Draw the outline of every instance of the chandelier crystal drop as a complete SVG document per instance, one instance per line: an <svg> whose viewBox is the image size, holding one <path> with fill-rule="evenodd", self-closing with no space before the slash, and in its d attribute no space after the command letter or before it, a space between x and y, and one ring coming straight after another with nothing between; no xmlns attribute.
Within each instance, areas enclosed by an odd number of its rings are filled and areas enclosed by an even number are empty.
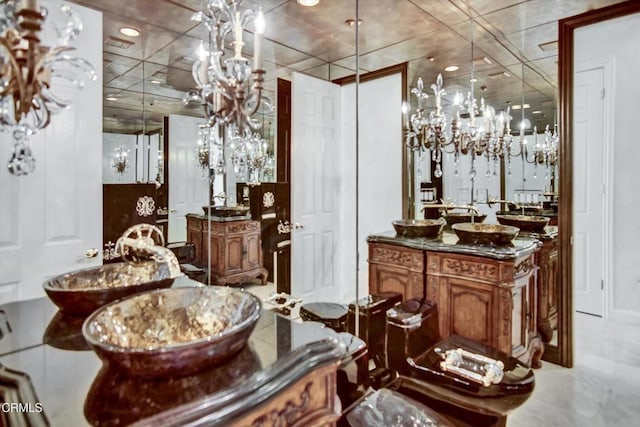
<svg viewBox="0 0 640 427"><path fill-rule="evenodd" d="M0 0L0 130L11 133L14 143L12 156L8 164L9 173L16 175L26 175L35 171L35 161L31 148L30 137L39 130L45 128L50 124L52 115L70 106L73 101L57 89L62 86L67 94L69 87L79 90L83 88L86 79L94 80L98 77L92 66L85 60L71 55L74 48L68 45L82 32L82 23L75 11L68 4L63 4L60 9L64 17L64 22L60 24L53 23L56 30L58 47L48 47L41 44L41 34L45 21L49 14L47 10L41 7L38 0Z"/></svg>

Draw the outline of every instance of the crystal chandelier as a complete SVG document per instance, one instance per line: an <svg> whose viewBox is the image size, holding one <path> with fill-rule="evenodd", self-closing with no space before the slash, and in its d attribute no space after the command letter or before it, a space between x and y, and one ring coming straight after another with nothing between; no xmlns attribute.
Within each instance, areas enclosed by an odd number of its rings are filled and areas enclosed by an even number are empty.
<svg viewBox="0 0 640 427"><path fill-rule="evenodd" d="M262 96L264 77L265 72L262 61L262 45L265 22L261 9L256 13L249 9L240 11L242 0L208 0L205 10L194 14L192 20L204 23L209 33L208 43L201 42L197 58L194 62L192 72L198 91L189 94L188 100L203 103L207 126L212 127L217 124L234 126L242 136L247 129L255 129L260 125L250 117L259 109ZM254 46L253 65L242 55L243 41L243 30L252 20L254 24ZM225 43L230 35L233 35L234 57L224 59L224 49Z"/></svg>
<svg viewBox="0 0 640 427"><path fill-rule="evenodd" d="M42 46L40 36L48 11L40 6L38 0L0 0L0 129L11 133L14 140L13 154L8 164L8 171L15 175L26 175L35 171L35 160L32 154L30 143L30 136L49 125L52 115L69 106L72 101L56 93L57 81L62 81L76 89L81 89L84 85L86 77L94 81L97 77L92 66L86 60L69 55L73 48L68 44L77 37L82 29L82 24L76 13L66 3L60 7L67 20L63 25L55 25L58 38L58 46L52 47Z"/></svg>
<svg viewBox="0 0 640 427"><path fill-rule="evenodd" d="M435 84L431 85L435 98L435 110L427 113L424 104L428 96L424 91L423 81L419 77L416 87L410 91L417 99L418 105L414 113L407 119L408 105L403 104L403 113L405 117L405 145L412 150L422 152L430 151L432 160L436 163L434 176L438 178L442 176L441 162L443 154L453 155L454 175L458 175L458 165L461 155L471 156L469 175L473 181L477 173L476 160L484 156L487 163L487 176L497 177L497 169L503 159L507 162L507 174L511 169L511 159L520 157L524 162L536 165L543 164L546 168L545 178L554 177L557 159L558 141L557 128L552 133L547 125L544 141L538 142L537 130L534 129L534 147L530 151L524 133L526 126L524 116L521 125L519 141L515 141L510 126L511 119L510 108L498 113L481 98L479 108L473 94L473 77L471 89L463 103L459 94L455 96L453 104L457 111L448 128L447 118L442 111L442 96L446 95L441 74L439 74Z"/></svg>
<svg viewBox="0 0 640 427"><path fill-rule="evenodd" d="M129 166L129 150L124 146L119 146L115 148L115 157L112 163L112 167L115 171L115 172L119 174L120 178L125 173Z"/></svg>

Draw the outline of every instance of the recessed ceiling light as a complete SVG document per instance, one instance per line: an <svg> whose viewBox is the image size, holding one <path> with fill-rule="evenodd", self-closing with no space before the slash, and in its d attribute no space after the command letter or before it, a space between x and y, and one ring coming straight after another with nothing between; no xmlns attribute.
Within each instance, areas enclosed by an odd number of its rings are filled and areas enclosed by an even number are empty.
<svg viewBox="0 0 640 427"><path fill-rule="evenodd" d="M460 68L456 65L449 65L451 66L447 66L444 70L448 72L451 72L456 71Z"/></svg>
<svg viewBox="0 0 640 427"><path fill-rule="evenodd" d="M476 82L479 80L476 78L471 78L469 81L472 83Z"/></svg>
<svg viewBox="0 0 640 427"><path fill-rule="evenodd" d="M353 19L347 19L345 22L346 25L351 26L355 26L355 20ZM361 25L363 21L360 18L358 21L358 25Z"/></svg>
<svg viewBox="0 0 640 427"><path fill-rule="evenodd" d="M529 109L530 107L530 105L526 103L524 105L523 103L523 108L525 109Z"/></svg>
<svg viewBox="0 0 640 427"><path fill-rule="evenodd" d="M536 111L532 111L532 114L541 114L541 111L539 110L534 110Z"/></svg>
<svg viewBox="0 0 640 427"><path fill-rule="evenodd" d="M426 59L431 62L432 62L436 59L432 56L428 56Z"/></svg>
<svg viewBox="0 0 640 427"><path fill-rule="evenodd" d="M519 110L521 109L521 105L519 104L515 104L510 107L514 110Z"/></svg>
<svg viewBox="0 0 640 427"><path fill-rule="evenodd" d="M106 99L108 101L117 101L118 99L117 97L113 96L107 96Z"/></svg>
<svg viewBox="0 0 640 427"><path fill-rule="evenodd" d="M133 37L137 37L141 34L139 30L135 28L131 27L123 27L119 29L120 33L126 36Z"/></svg>
<svg viewBox="0 0 640 427"><path fill-rule="evenodd" d="M303 6L309 7L316 6L318 3L319 5L319 0L297 0L297 3Z"/></svg>
<svg viewBox="0 0 640 427"><path fill-rule="evenodd" d="M161 84L161 81L156 79L151 79L149 82L149 83L154 84Z"/></svg>

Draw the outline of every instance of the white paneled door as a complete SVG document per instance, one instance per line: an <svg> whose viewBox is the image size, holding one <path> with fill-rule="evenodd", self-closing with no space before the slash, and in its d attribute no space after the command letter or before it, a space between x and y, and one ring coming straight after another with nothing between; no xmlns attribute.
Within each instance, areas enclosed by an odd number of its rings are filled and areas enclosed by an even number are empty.
<svg viewBox="0 0 640 427"><path fill-rule="evenodd" d="M196 160L196 149L199 138L199 125L204 122L202 118L174 115L169 115L169 209L169 223L168 238L170 242L186 241L186 213L203 214L202 206L206 206L209 196L208 179Z"/></svg>
<svg viewBox="0 0 640 427"><path fill-rule="evenodd" d="M341 301L345 294L345 283L341 283L338 273L343 250L340 239L340 166L341 138L340 87L329 82L294 72L292 82L292 132L291 149L292 153L291 206L291 221L294 225L291 235L291 293L305 302L318 301Z"/></svg>
<svg viewBox="0 0 640 427"><path fill-rule="evenodd" d="M604 278L604 180L604 85L604 69L600 67L576 72L574 78L574 112L573 135L574 145L573 174L574 190L573 194L574 210L573 253L575 309L585 313L602 316L604 304L603 282Z"/></svg>
<svg viewBox="0 0 640 427"><path fill-rule="evenodd" d="M36 161L36 171L31 175L16 177L8 173L6 163L10 157L12 142L9 134L0 134L0 304L17 300L29 299L43 296L42 284L45 279L66 272L100 264L102 240L102 77L102 13L74 5L83 22L85 30L75 43L78 56L89 61L100 77L98 81L87 82L83 90L73 95L74 102L70 108L54 116L50 126L33 137L32 146ZM85 258L85 252L92 248L99 249L94 258ZM43 4L48 8L58 8L61 2L48 1ZM44 44L51 45L53 39L45 35Z"/></svg>

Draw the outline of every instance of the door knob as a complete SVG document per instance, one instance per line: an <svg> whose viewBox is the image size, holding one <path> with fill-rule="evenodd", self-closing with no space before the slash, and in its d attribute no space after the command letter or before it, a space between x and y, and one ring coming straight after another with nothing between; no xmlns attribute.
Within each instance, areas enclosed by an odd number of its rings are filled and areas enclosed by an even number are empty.
<svg viewBox="0 0 640 427"><path fill-rule="evenodd" d="M176 213L177 212L176 209L170 209L170 213Z"/></svg>
<svg viewBox="0 0 640 427"><path fill-rule="evenodd" d="M95 248L89 248L91 249L87 249L84 254L84 257L88 259L93 258L94 258L98 255L99 251Z"/></svg>
<svg viewBox="0 0 640 427"><path fill-rule="evenodd" d="M303 229L304 227L304 225L297 222L296 222L294 226L295 229Z"/></svg>

